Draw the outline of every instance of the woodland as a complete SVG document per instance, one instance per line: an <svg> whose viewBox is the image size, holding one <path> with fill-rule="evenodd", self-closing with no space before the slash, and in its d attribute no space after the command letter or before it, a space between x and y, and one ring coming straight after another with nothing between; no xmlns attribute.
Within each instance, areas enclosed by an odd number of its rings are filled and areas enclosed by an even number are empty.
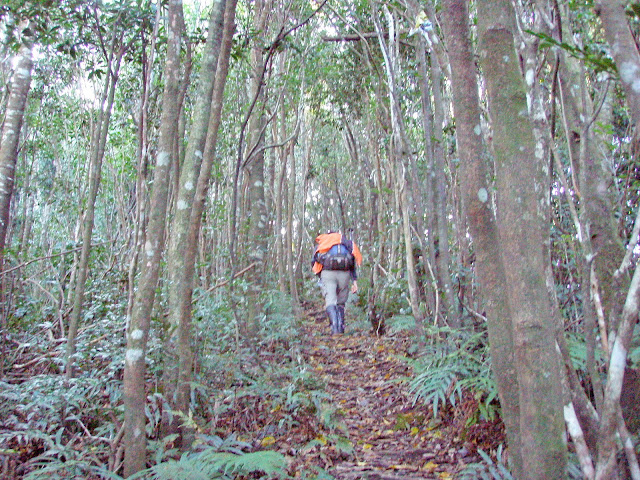
<svg viewBox="0 0 640 480"><path fill-rule="evenodd" d="M640 296L639 241L640 3L615 0L1 0L0 13L0 478L7 479L492 479L640 479L638 435L640 428ZM310 267L316 235L338 229L358 244L365 260L358 270L358 291L349 299L345 334L331 335L318 282Z"/></svg>

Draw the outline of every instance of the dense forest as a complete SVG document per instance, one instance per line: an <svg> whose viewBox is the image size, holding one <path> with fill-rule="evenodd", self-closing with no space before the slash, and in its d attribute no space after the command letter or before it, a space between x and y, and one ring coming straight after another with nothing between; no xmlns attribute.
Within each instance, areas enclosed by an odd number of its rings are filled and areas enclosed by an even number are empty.
<svg viewBox="0 0 640 480"><path fill-rule="evenodd" d="M640 429L640 245L640 130L640 3L622 0L5 0L0 5L0 478L12 479L442 478L640 480L638 433ZM364 260L347 306L345 334L331 335L317 278L310 269L315 237L330 230L341 232L359 245ZM404 456L375 463L373 453Z"/></svg>

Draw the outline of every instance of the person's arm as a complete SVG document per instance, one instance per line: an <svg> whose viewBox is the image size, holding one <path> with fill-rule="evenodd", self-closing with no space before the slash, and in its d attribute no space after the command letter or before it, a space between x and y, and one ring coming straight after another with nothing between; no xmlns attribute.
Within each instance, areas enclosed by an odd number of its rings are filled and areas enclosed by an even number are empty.
<svg viewBox="0 0 640 480"><path fill-rule="evenodd" d="M355 294L358 290L357 280L352 283L351 292L352 293L354 293Z"/></svg>

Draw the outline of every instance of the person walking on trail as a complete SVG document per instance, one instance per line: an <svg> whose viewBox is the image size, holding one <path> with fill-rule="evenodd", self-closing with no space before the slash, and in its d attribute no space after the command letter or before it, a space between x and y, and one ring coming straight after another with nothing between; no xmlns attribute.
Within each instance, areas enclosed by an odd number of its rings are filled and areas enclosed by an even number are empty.
<svg viewBox="0 0 640 480"><path fill-rule="evenodd" d="M344 333L344 322L345 306L348 298L350 283L352 293L356 293L358 288L356 267L362 264L362 255L357 245L353 241L346 238L339 232L330 232L325 234L321 234L316 237L316 246L312 263L312 271L319 277L325 300L325 307L331 326L331 334Z"/></svg>

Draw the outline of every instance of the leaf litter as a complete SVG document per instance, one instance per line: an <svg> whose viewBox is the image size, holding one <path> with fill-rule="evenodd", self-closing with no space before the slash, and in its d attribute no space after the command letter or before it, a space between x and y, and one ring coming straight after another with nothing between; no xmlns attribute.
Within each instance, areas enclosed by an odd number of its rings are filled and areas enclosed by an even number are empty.
<svg viewBox="0 0 640 480"><path fill-rule="evenodd" d="M442 411L438 418L434 418L430 406L415 403L404 380L413 373L404 358L412 345L411 333L407 332L384 336L376 336L367 331L348 330L345 335L331 335L322 308L308 311L303 331L307 343L301 352L325 387L342 427L343 439L352 449L338 445L329 439L331 435L323 435L324 441L315 442L312 448L303 449L292 459L291 472L296 476L313 466L319 467L337 479L376 479L380 480L405 479L452 479L467 465L478 460L477 448L489 451L505 440L502 425L498 420L491 422L469 422L467 411L475 410L474 399L469 395L453 409Z"/></svg>

